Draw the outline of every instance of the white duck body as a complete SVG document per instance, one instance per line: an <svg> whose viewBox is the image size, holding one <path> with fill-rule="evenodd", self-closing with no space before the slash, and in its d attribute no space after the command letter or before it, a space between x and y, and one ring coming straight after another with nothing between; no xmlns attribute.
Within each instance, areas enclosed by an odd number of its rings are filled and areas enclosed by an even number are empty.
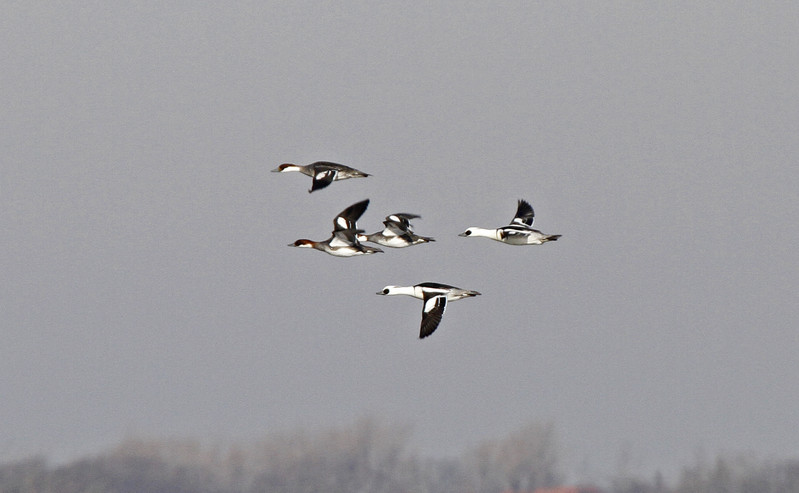
<svg viewBox="0 0 799 493"><path fill-rule="evenodd" d="M549 241L554 241L561 237L561 235L551 235L545 234L538 230L531 228L534 221L534 211L531 205L527 201L519 199L516 214L509 225L493 229L489 229L477 227L471 227L459 235L465 237L473 236L478 237L485 237L500 242L512 245L539 245Z"/></svg>
<svg viewBox="0 0 799 493"><path fill-rule="evenodd" d="M430 282L426 282L411 286L385 286L377 295L407 295L424 301L422 318L419 338L424 338L432 334L436 329L441 321L446 308L447 302L480 295L478 291L467 290L444 284Z"/></svg>
<svg viewBox="0 0 799 493"><path fill-rule="evenodd" d="M493 240L511 245L539 245L549 241L554 241L562 235L547 235L538 230L514 225L506 226L494 229L488 229L476 227L471 227L458 236L486 237Z"/></svg>

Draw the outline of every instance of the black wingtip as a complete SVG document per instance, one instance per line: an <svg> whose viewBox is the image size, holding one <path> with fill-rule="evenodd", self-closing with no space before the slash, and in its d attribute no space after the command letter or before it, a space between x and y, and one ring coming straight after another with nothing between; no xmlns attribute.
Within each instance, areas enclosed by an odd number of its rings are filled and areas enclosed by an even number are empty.
<svg viewBox="0 0 799 493"><path fill-rule="evenodd" d="M517 206L517 207L521 213L521 211L527 212L528 211L532 211L533 209L530 203L524 199L518 199Z"/></svg>
<svg viewBox="0 0 799 493"><path fill-rule="evenodd" d="M419 339L423 339L428 337L433 334L436 330L437 328L437 324L431 328L423 326L420 331L419 338Z"/></svg>

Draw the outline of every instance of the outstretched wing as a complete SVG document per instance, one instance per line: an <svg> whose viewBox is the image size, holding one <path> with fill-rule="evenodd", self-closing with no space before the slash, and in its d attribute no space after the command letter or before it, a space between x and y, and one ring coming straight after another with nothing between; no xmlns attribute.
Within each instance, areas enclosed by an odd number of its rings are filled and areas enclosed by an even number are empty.
<svg viewBox="0 0 799 493"><path fill-rule="evenodd" d="M517 210L515 216L510 224L512 225L516 224L521 225L525 225L531 227L534 221L534 210L530 204L526 201L521 199L518 202Z"/></svg>
<svg viewBox="0 0 799 493"><path fill-rule="evenodd" d="M404 237L407 241L412 241L412 230L410 220L418 218L422 216L408 213L396 213L388 216L387 215L383 223L385 227L381 234L387 237Z"/></svg>
<svg viewBox="0 0 799 493"><path fill-rule="evenodd" d="M334 232L345 230L356 230L356 222L366 210L369 204L369 199L367 199L350 206L338 214L334 220Z"/></svg>
<svg viewBox="0 0 799 493"><path fill-rule="evenodd" d="M337 170L333 169L323 169L318 170L313 177L312 187L309 193L326 187L334 181L337 174Z"/></svg>
<svg viewBox="0 0 799 493"><path fill-rule="evenodd" d="M421 216L413 214L407 213L397 213L389 215L385 219L384 224L389 223L394 223L398 225L403 229L410 231L411 226L410 224L410 220L413 219L421 218Z"/></svg>
<svg viewBox="0 0 799 493"><path fill-rule="evenodd" d="M446 308L447 300L445 295L435 295L425 296L424 301L422 318L419 338L424 338L432 334L436 329L441 321Z"/></svg>

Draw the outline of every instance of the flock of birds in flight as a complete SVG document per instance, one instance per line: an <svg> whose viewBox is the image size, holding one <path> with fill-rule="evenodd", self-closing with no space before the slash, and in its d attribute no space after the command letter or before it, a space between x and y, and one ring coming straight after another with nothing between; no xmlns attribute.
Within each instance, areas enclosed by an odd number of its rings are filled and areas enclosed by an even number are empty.
<svg viewBox="0 0 799 493"><path fill-rule="evenodd" d="M330 237L322 242L308 239L299 239L288 246L316 249L334 256L343 257L382 253L382 249L363 244L367 242L393 248L402 248L435 241L432 237L421 236L414 233L410 221L421 216L407 213L394 213L385 218L383 230L372 234L365 234L364 230L358 229L356 223L368 207L369 198L347 207L334 218L334 228ZM411 286L387 286L375 294L382 295L406 295L423 300L423 311L419 337L424 338L432 334L440 323L448 302L475 296L482 293L435 282L424 282ZM535 212L529 202L519 199L516 213L510 224L492 229L470 227L458 236L465 237L483 237L511 245L538 245L558 239L561 235L549 235L532 228ZM325 188L333 182L351 178L368 177L368 174L345 165L323 161L306 165L282 164L272 172L299 172L313 178L309 193Z"/></svg>

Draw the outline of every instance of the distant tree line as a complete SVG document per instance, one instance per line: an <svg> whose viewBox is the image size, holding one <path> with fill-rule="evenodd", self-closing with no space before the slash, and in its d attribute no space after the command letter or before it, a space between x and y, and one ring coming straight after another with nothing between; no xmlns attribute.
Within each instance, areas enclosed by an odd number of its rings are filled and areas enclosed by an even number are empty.
<svg viewBox="0 0 799 493"><path fill-rule="evenodd" d="M610 491L614 493L799 493L799 460L761 461L743 457L726 458L718 457L712 466L700 460L697 464L683 468L680 478L672 487L666 486L661 476L657 475L652 480L648 481L637 478L618 478L613 481Z"/></svg>
<svg viewBox="0 0 799 493"><path fill-rule="evenodd" d="M433 459L417 457L408 450L409 433L406 428L387 426L365 418L349 427L319 431L271 435L256 443L232 446L210 446L194 440L128 440L107 453L58 466L50 466L44 458L36 458L0 465L0 493L340 493L483 493L528 492L562 485L563 477L558 465L558 448L553 426L531 424L501 439L486 441L454 459ZM651 480L627 477L614 479L602 491L608 493L799 493L799 462L755 463L751 461L720 459L711 467L701 464L686 468L677 484L668 486L659 475Z"/></svg>

